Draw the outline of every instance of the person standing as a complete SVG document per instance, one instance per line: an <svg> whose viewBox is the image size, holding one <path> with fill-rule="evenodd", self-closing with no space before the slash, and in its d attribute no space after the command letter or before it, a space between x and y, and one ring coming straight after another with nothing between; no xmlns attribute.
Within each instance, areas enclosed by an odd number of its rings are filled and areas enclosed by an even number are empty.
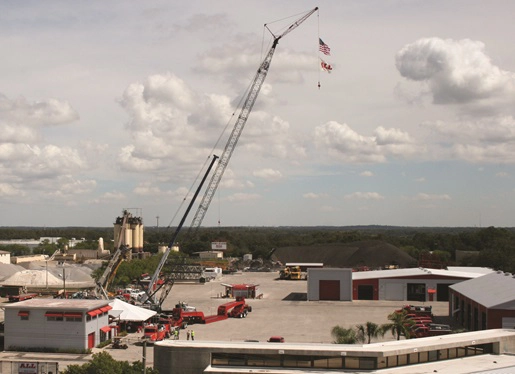
<svg viewBox="0 0 515 374"><path fill-rule="evenodd" d="M195 334L194 330L191 330L191 339L192 341L195 340Z"/></svg>
<svg viewBox="0 0 515 374"><path fill-rule="evenodd" d="M190 340L190 332L188 329L187 334L187 340Z"/></svg>

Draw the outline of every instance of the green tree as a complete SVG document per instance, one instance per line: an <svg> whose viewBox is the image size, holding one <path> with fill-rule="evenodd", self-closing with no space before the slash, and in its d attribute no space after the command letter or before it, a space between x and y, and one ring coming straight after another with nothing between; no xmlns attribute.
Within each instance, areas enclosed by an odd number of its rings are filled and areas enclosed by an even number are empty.
<svg viewBox="0 0 515 374"><path fill-rule="evenodd" d="M36 247L33 251L34 254L42 254L51 255L59 248L58 244L54 243L51 243L48 239L46 239Z"/></svg>
<svg viewBox="0 0 515 374"><path fill-rule="evenodd" d="M353 344L357 343L358 340L357 335L355 330L351 328L346 329L341 326L338 325L333 327L331 331L331 335L333 336L334 340L333 342L336 344Z"/></svg>
<svg viewBox="0 0 515 374"><path fill-rule="evenodd" d="M4 245L0 246L0 250L10 252L12 257L13 256L20 256L27 255L31 254L31 251L29 247L23 245L17 244L7 244L9 245Z"/></svg>
<svg viewBox="0 0 515 374"><path fill-rule="evenodd" d="M414 321L406 315L408 314L406 310L402 310L402 312L394 312L388 315L388 319L392 322L385 324L381 325L381 330L383 334L391 330L392 335L399 340L401 335L405 336L407 340L411 337L410 333L412 328L414 324Z"/></svg>
<svg viewBox="0 0 515 374"><path fill-rule="evenodd" d="M372 338L376 338L380 335L384 335L383 331L378 324L369 321L364 324L360 324L356 326L357 332L357 337L358 341L363 342L367 341L367 344L370 344Z"/></svg>
<svg viewBox="0 0 515 374"><path fill-rule="evenodd" d="M143 365L141 361L138 361L130 364L126 361L116 361L108 352L101 352L99 353L93 354L91 361L82 365L70 365L61 373L66 374L97 374L101 373L118 374L139 374L143 372ZM158 374L157 370L150 368L146 368L146 373L151 374Z"/></svg>

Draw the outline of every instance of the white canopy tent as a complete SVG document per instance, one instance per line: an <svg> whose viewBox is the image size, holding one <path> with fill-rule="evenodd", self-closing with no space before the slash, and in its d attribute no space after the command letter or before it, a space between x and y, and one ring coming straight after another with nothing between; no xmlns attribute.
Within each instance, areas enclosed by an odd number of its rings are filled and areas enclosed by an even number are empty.
<svg viewBox="0 0 515 374"><path fill-rule="evenodd" d="M108 304L113 308L109 311L109 315L122 321L134 321L140 322L145 321L157 314L157 312L130 304L118 299L114 299L113 301Z"/></svg>

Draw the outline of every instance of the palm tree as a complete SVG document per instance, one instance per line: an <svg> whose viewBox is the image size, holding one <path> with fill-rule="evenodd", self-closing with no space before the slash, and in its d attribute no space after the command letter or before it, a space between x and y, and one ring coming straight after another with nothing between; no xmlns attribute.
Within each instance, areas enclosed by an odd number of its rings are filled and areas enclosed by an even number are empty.
<svg viewBox="0 0 515 374"><path fill-rule="evenodd" d="M355 330L351 328L347 329L337 325L332 328L331 333L335 340L334 341L335 344L354 344L357 342L357 338Z"/></svg>
<svg viewBox="0 0 515 374"><path fill-rule="evenodd" d="M407 316L408 312L405 309L401 312L394 312L387 316L391 322L381 326L381 330L383 334L391 330L393 336L396 336L399 341L402 334L408 339L412 336L410 335L413 325L415 324L413 320Z"/></svg>
<svg viewBox="0 0 515 374"><path fill-rule="evenodd" d="M366 324L364 324L356 325L357 331L357 335L358 341L365 342L366 339L368 345L369 344L370 344L372 338L376 338L380 335L384 335L384 331L382 330L378 324L371 322L366 322Z"/></svg>

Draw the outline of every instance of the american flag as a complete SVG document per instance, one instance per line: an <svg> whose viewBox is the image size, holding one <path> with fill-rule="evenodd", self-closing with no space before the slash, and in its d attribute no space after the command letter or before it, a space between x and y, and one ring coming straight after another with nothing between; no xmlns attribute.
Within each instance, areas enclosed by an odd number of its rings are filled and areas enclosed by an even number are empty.
<svg viewBox="0 0 515 374"><path fill-rule="evenodd" d="M326 44L323 42L321 38L319 38L319 48L320 52L324 53L326 55L330 55L330 47Z"/></svg>

